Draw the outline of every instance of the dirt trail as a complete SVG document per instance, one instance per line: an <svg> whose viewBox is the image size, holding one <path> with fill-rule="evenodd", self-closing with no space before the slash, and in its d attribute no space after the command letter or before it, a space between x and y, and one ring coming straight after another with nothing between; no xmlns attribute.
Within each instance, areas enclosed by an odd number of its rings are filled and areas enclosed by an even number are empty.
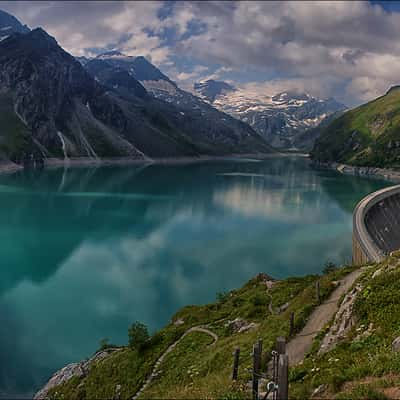
<svg viewBox="0 0 400 400"><path fill-rule="evenodd" d="M342 279L339 286L335 289L328 299L314 310L305 326L299 334L298 334L288 343L286 351L289 357L289 363L291 366L297 364L304 359L305 354L311 349L313 340L319 332L332 318L338 309L338 301L343 294L347 293L356 280L364 271L363 269L359 269L352 272Z"/></svg>
<svg viewBox="0 0 400 400"><path fill-rule="evenodd" d="M165 352L158 358L153 368L152 372L142 386L136 393L132 398L132 400L136 400L150 384L154 378L158 376L158 370L161 364L165 358L179 343L181 341L189 334L193 332L201 332L207 334L212 337L214 341L211 345L214 345L218 340L218 336L214 333L207 329L202 327L192 327L185 332L179 339L169 346Z"/></svg>

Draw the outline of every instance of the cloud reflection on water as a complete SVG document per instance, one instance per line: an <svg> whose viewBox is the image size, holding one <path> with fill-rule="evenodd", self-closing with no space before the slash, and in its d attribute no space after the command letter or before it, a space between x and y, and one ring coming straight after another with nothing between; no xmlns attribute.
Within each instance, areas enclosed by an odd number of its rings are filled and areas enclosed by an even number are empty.
<svg viewBox="0 0 400 400"><path fill-rule="evenodd" d="M261 270L278 277L318 272L326 259L339 262L350 255L351 216L347 206L381 183L371 183L353 186L353 182L371 182L358 178L354 181L324 173L311 170L305 160L285 158L255 163L233 162L175 166L154 166L143 169L117 168L50 170L36 176L22 174L0 178L2 187L11 188L0 196L0 239L0 258L4 267L0 270L0 309L10 317L0 328L0 355L10 353L3 347L13 344L13 363L0 363L0 393L11 395L35 389L53 371L66 363L87 356L96 349L99 340L105 336L118 343L125 343L128 324L139 319L155 329L165 324L176 310L184 305L212 301L218 291L236 287Z"/></svg>

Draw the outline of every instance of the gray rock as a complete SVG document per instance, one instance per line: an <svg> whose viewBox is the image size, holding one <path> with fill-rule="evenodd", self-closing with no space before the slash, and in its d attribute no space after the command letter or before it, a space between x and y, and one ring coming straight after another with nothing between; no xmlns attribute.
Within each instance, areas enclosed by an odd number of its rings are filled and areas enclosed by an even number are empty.
<svg viewBox="0 0 400 400"><path fill-rule="evenodd" d="M86 376L92 367L93 363L97 362L109 356L113 352L121 350L120 348L113 348L111 349L103 350L98 352L91 358L87 360L82 361L78 363L73 363L66 366L60 370L56 372L41 390L36 393L33 400L40 400L48 398L48 392L55 387L67 382L74 377L82 378Z"/></svg>
<svg viewBox="0 0 400 400"><path fill-rule="evenodd" d="M345 296L335 316L333 323L330 328L328 332L323 339L320 347L319 354L322 354L327 352L334 348L339 341L345 338L348 332L353 325L353 307L355 302L358 295L362 291L362 286L358 284Z"/></svg>
<svg viewBox="0 0 400 400"><path fill-rule="evenodd" d="M255 328L259 325L253 322L247 322L247 321L239 317L232 321L228 321L225 325L231 329L233 333L241 333Z"/></svg>
<svg viewBox="0 0 400 400"><path fill-rule="evenodd" d="M283 312L289 307L289 303L288 302L284 304L278 308L278 314L279 314Z"/></svg>
<svg viewBox="0 0 400 400"><path fill-rule="evenodd" d="M382 268L381 268L377 270L373 273L372 278L373 279L377 277L383 272Z"/></svg>
<svg viewBox="0 0 400 400"><path fill-rule="evenodd" d="M313 392L311 396L313 398L321 394L327 389L327 385L326 384L322 384L318 386Z"/></svg>
<svg viewBox="0 0 400 400"><path fill-rule="evenodd" d="M395 338L392 343L392 351L397 352L400 350L400 335L399 337Z"/></svg>

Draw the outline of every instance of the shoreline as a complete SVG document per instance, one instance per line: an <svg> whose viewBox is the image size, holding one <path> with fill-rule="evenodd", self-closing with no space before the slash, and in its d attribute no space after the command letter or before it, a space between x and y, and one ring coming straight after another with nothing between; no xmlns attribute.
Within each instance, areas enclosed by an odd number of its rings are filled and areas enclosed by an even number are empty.
<svg viewBox="0 0 400 400"><path fill-rule="evenodd" d="M314 167L333 170L345 175L350 175L371 178L377 179L381 179L396 183L400 182L400 170L396 170L387 168L369 167L363 167L333 162L322 163L311 160Z"/></svg>
<svg viewBox="0 0 400 400"><path fill-rule="evenodd" d="M45 169L51 168L88 167L121 166L136 165L151 165L155 164L162 165L178 165L217 161L226 161L241 160L246 161L246 159L262 160L271 158L282 157L301 157L308 158L308 154L302 153L285 153L276 152L272 153L251 153L235 154L219 156L191 156L156 158L141 158L143 159L125 157L121 158L103 158L99 159L91 158L68 158L67 160L56 158L46 158L44 165ZM24 167L11 161L0 161L0 174L7 173L13 173L19 171L24 170Z"/></svg>

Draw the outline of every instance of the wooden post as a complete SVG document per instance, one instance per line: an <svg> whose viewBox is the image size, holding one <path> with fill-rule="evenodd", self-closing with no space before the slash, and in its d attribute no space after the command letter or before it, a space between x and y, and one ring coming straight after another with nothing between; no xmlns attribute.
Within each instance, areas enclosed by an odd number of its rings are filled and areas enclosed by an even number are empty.
<svg viewBox="0 0 400 400"><path fill-rule="evenodd" d="M316 296L317 304L320 304L321 303L320 292L320 283L319 279L316 283Z"/></svg>
<svg viewBox="0 0 400 400"><path fill-rule="evenodd" d="M277 399L280 400L288 400L288 355L284 354L280 354L279 356L278 367L278 384Z"/></svg>
<svg viewBox="0 0 400 400"><path fill-rule="evenodd" d="M235 381L237 380L238 376L239 361L240 353L240 349L238 346L235 350L234 355L234 359L232 376L232 380Z"/></svg>
<svg viewBox="0 0 400 400"><path fill-rule="evenodd" d="M260 337L258 340L258 349L259 353L260 361L262 360L263 342L263 341ZM261 366L261 363L260 364Z"/></svg>
<svg viewBox="0 0 400 400"><path fill-rule="evenodd" d="M258 344L254 344L256 345L253 345L253 368L252 389L252 396L253 400L258 400L258 383L260 371L260 355L259 348Z"/></svg>
<svg viewBox="0 0 400 400"><path fill-rule="evenodd" d="M286 352L286 339L283 337L278 337L276 343L276 350L278 354L285 354Z"/></svg>
<svg viewBox="0 0 400 400"><path fill-rule="evenodd" d="M292 336L294 333L294 312L291 312L290 317L289 335L290 336Z"/></svg>

